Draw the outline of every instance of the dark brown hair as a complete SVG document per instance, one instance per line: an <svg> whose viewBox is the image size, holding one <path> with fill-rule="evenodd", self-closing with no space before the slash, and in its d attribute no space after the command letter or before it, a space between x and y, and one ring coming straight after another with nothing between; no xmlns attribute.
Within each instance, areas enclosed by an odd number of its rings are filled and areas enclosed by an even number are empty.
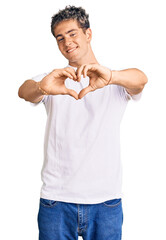
<svg viewBox="0 0 166 240"><path fill-rule="evenodd" d="M85 30L89 28L90 26L89 20L89 16L82 7L68 6L66 6L65 9L61 10L56 14L52 16L51 27L51 31L54 37L55 37L54 33L54 29L58 23L59 23L65 20L76 19L79 25L83 30L85 33Z"/></svg>

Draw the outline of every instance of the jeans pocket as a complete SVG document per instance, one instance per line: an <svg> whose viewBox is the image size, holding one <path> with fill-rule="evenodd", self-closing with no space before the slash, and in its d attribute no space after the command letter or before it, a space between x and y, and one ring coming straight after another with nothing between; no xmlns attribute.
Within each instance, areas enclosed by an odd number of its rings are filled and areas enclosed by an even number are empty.
<svg viewBox="0 0 166 240"><path fill-rule="evenodd" d="M117 199L114 199L103 202L104 205L108 207L113 208L118 207L121 203L122 199L121 201L121 198Z"/></svg>
<svg viewBox="0 0 166 240"><path fill-rule="evenodd" d="M45 199L44 198L40 198L40 203L42 206L50 208L55 206L56 204L57 206L58 201Z"/></svg>

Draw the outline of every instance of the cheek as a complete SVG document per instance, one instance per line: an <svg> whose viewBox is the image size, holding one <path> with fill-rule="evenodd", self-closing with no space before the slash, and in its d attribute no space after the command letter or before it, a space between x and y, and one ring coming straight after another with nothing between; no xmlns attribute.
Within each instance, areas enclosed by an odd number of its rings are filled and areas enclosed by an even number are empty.
<svg viewBox="0 0 166 240"><path fill-rule="evenodd" d="M64 49L62 44L59 44L58 47L61 53L64 53Z"/></svg>
<svg viewBox="0 0 166 240"><path fill-rule="evenodd" d="M79 45L86 49L87 45L87 41L84 39L82 39L79 43Z"/></svg>

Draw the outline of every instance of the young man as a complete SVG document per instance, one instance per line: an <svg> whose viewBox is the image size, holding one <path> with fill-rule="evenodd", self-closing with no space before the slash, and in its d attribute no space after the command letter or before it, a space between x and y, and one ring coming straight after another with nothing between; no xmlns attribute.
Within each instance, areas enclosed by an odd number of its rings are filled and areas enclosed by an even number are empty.
<svg viewBox="0 0 166 240"><path fill-rule="evenodd" d="M65 240L70 239L74 240L78 239L78 235L83 237L84 240L121 240L123 216L122 206L120 144L120 123L128 102L131 99L139 99L144 86L147 82L147 77L143 72L135 68L118 71L111 70L99 64L92 50L91 45L92 32L90 28L88 17L84 9L72 6L68 6L52 17L51 30L57 42L60 51L68 61L68 66L62 69L54 69L52 72L39 75L32 79L25 81L19 89L19 97L36 104L43 102L45 106L48 116L46 128L44 150L44 162L42 172L42 177L43 185L41 189L39 213L38 215L39 237L40 240Z"/></svg>

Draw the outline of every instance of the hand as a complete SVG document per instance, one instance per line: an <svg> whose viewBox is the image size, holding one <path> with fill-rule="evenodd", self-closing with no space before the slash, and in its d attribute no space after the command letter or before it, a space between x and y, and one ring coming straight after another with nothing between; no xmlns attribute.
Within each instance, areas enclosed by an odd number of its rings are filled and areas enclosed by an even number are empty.
<svg viewBox="0 0 166 240"><path fill-rule="evenodd" d="M89 78L89 86L81 90L78 96L79 100L80 99L90 92L103 87L111 83L112 74L111 70L98 64L87 64L89 65L84 65L80 66L77 70L77 80L79 83L81 79L81 75L85 76L84 77L88 76Z"/></svg>
<svg viewBox="0 0 166 240"><path fill-rule="evenodd" d="M54 70L42 79L39 83L39 85L42 91L47 93L48 95L67 94L73 97L77 100L78 100L78 95L74 90L66 88L65 84L65 80L68 78L72 79L76 81L77 79L77 77L74 69L70 67L65 67L67 68L60 69L56 69Z"/></svg>

